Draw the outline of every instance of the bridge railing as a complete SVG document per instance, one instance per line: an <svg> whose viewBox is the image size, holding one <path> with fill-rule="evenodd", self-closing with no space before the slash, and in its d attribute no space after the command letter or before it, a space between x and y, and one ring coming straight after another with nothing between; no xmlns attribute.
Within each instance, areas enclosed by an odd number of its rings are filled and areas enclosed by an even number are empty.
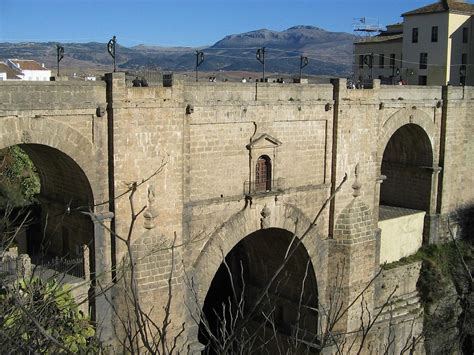
<svg viewBox="0 0 474 355"><path fill-rule="evenodd" d="M244 182L244 191L243 191L245 195L255 195L271 193L278 192L282 192L284 189L284 178L278 178L277 179L259 180L252 180Z"/></svg>

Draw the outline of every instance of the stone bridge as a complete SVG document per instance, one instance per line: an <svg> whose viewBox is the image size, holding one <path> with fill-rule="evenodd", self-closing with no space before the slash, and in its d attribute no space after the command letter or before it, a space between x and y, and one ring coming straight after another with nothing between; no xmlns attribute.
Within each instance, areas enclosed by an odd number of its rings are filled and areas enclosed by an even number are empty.
<svg viewBox="0 0 474 355"><path fill-rule="evenodd" d="M261 288L277 268L295 236L299 242L285 270L290 279L283 282L275 301L278 305L275 317L283 330L295 325L293 308L302 294L308 309L326 309L334 281L341 277L344 299L351 300L371 281L383 261L396 260L424 244L445 240L447 218L474 202L474 119L474 88L466 87L381 86L376 79L372 89L348 90L343 78L326 85L251 83L176 83L171 87L126 87L123 73L111 73L100 82L0 82L0 150L17 144L29 154L41 178L41 216L52 254L70 254L81 244L91 245L91 273L103 284L111 281L127 250L118 236L126 237L131 224L129 188L138 182L133 204L136 210L146 209L138 218L132 232L134 253L138 259L136 278L143 303L156 309L154 316L159 320L166 300L170 275L173 289L172 324L185 323L190 346L197 349L203 335L195 319L200 309L211 318L212 310L230 292L224 258L232 274L240 275L239 267L245 268L244 280L250 294ZM401 249L382 225L380 220L414 215L415 236L406 235ZM99 296L93 303L93 317L102 324L104 340L113 337L114 316L104 298ZM337 326L343 332L357 330L360 312L351 308ZM316 334L324 323L323 312L305 311L306 322ZM325 201L347 173L348 179L341 190L322 212L315 226L311 223ZM382 300L372 285L368 290L369 307L376 308ZM178 246L173 254L168 246L174 241Z"/></svg>

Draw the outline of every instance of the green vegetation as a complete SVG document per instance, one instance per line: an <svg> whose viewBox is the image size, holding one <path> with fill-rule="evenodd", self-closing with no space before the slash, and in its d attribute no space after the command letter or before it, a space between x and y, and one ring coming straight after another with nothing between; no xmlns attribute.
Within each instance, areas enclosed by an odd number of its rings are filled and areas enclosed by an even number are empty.
<svg viewBox="0 0 474 355"><path fill-rule="evenodd" d="M383 269L390 269L419 261L423 262L419 280L417 286L423 303L430 303L438 300L444 296L446 288L453 282L458 282L464 271L461 262L460 257L453 242L444 244L424 246L416 253L392 263L383 265ZM456 242L464 259L468 265L474 265L474 247L469 243L461 241Z"/></svg>
<svg viewBox="0 0 474 355"><path fill-rule="evenodd" d="M472 353L472 346L474 338L474 299L472 279L469 274L474 268L474 245L468 241L458 241L449 243L422 247L417 253L393 263L382 266L388 269L415 262L422 261L422 266L417 286L424 309L424 323L425 345L427 353L451 353L455 352Z"/></svg>
<svg viewBox="0 0 474 355"><path fill-rule="evenodd" d="M13 146L0 151L0 207L4 207L8 204L12 205L16 207L28 205L35 202L35 197L40 191L40 180L35 167L33 163L26 153L19 146Z"/></svg>
<svg viewBox="0 0 474 355"><path fill-rule="evenodd" d="M36 277L28 280L20 280L13 285L4 289L0 293L0 328L2 332L0 339L0 348L10 350L16 353L15 348L18 352L37 353L95 353L100 349L95 336L95 330L85 315L81 312L68 289L60 285L55 281L44 282Z"/></svg>

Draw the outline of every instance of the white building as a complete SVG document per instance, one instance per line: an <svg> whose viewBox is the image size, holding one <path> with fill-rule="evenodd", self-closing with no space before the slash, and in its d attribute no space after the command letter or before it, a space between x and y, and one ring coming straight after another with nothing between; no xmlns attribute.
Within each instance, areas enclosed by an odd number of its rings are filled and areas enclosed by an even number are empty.
<svg viewBox="0 0 474 355"><path fill-rule="evenodd" d="M44 64L41 64L33 60L9 59L6 62L7 65L16 72L18 77L22 80L39 81L49 81L51 76L51 70L44 67Z"/></svg>
<svg viewBox="0 0 474 355"><path fill-rule="evenodd" d="M8 66L4 63L1 63L0 61L0 81L11 80L20 80L20 78L18 75L19 73Z"/></svg>
<svg viewBox="0 0 474 355"><path fill-rule="evenodd" d="M394 83L399 80L397 76L401 66L402 52L403 30L402 24L388 25L387 30L374 37L365 37L356 42L355 47L355 65L354 72L356 73L355 80L362 82L366 79L377 78L381 79L383 84L389 84ZM372 66L370 66L369 60L373 61Z"/></svg>
<svg viewBox="0 0 474 355"><path fill-rule="evenodd" d="M355 79L362 79L379 78L386 82L397 82L401 80L411 85L474 85L474 43L472 19L474 14L474 5L462 0L442 0L437 2L402 14L403 22L398 29L397 34L389 33L395 29L388 26L386 31L382 32L378 35L355 43ZM391 55L395 55L395 67L391 67L393 63ZM387 54L390 56L388 68L386 68ZM374 58L370 69L370 58Z"/></svg>

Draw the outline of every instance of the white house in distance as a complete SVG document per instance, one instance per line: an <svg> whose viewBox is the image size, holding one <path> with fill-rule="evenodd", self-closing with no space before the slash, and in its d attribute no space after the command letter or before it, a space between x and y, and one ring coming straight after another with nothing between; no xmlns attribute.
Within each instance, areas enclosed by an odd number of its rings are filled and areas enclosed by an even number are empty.
<svg viewBox="0 0 474 355"><path fill-rule="evenodd" d="M401 81L413 85L474 85L474 30L473 25L474 5L464 0L442 0L402 14L403 20L402 24L387 26L387 31L383 31L375 36L366 38L355 42L355 64L354 68L355 80L363 80L373 78L380 78L383 83L395 83ZM372 68L369 67L372 58Z"/></svg>
<svg viewBox="0 0 474 355"><path fill-rule="evenodd" d="M5 63L0 62L0 81L11 80L20 80L19 73L5 64Z"/></svg>
<svg viewBox="0 0 474 355"><path fill-rule="evenodd" d="M33 60L11 59L6 60L6 65L15 71L17 76L22 80L39 81L50 81L51 74L51 70L44 67L44 64L41 64Z"/></svg>

